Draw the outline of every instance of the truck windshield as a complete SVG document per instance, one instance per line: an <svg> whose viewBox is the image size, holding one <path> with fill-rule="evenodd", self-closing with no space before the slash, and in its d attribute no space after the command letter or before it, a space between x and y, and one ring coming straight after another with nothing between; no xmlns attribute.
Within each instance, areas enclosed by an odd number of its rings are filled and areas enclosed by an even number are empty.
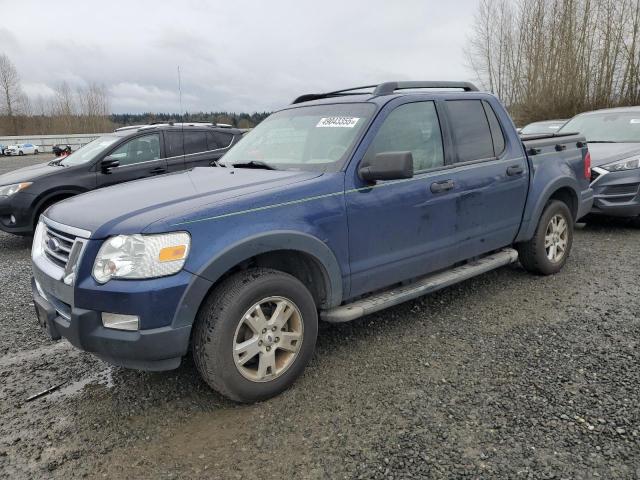
<svg viewBox="0 0 640 480"><path fill-rule="evenodd" d="M361 103L357 104L334 104L292 108L275 113L270 116L249 133L223 157L220 163L225 166L255 164L259 163L275 169L288 169L318 171L338 171L343 165L354 144L374 113L376 107L372 104Z"/></svg>
<svg viewBox="0 0 640 480"><path fill-rule="evenodd" d="M640 143L640 111L636 112L625 112L593 113L576 116L563 126L559 133L569 133L577 132L585 136L587 142L596 143Z"/></svg>
<svg viewBox="0 0 640 480"><path fill-rule="evenodd" d="M79 149L63 159L59 164L66 166L71 166L78 165L90 162L103 152L107 148L122 138L114 135L107 135L98 138L83 146Z"/></svg>

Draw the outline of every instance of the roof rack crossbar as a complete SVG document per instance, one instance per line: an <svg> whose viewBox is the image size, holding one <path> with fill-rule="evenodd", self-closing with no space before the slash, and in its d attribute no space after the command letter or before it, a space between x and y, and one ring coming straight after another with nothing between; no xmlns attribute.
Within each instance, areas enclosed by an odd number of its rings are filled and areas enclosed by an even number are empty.
<svg viewBox="0 0 640 480"><path fill-rule="evenodd" d="M360 92L356 91L366 88L374 88L375 86L374 84L373 86L359 87L351 89L346 89L332 92L324 93L319 93L305 94L298 97L291 104L295 104L315 100L342 96L353 95L371 95L371 92Z"/></svg>
<svg viewBox="0 0 640 480"><path fill-rule="evenodd" d="M368 95L381 96L391 94L398 90L409 89L421 89L425 88L438 89L461 89L468 92L473 91L478 91L478 88L473 84L469 82L445 81L396 81L394 82L387 82L376 85L369 85L338 90L325 93L314 93L302 95L296 98L292 103L295 104L320 99L350 95ZM373 92L358 92L365 89L373 89Z"/></svg>
<svg viewBox="0 0 640 480"><path fill-rule="evenodd" d="M401 81L399 82L387 82L377 85L372 95L379 96L391 94L397 90L410 89L420 89L424 88L439 89L461 89L468 92L471 91L478 91L478 88L473 84L469 82L445 81Z"/></svg>

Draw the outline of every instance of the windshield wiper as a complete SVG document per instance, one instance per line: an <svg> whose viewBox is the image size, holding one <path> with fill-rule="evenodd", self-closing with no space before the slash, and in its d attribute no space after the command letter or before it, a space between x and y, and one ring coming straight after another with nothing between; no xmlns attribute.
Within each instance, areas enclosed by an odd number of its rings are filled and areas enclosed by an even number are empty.
<svg viewBox="0 0 640 480"><path fill-rule="evenodd" d="M277 170L276 168L262 161L256 160L251 161L242 163L236 163L232 164L233 167L238 168L245 168L260 169L273 170Z"/></svg>
<svg viewBox="0 0 640 480"><path fill-rule="evenodd" d="M56 160L53 160L49 162L48 163L49 166L65 166L60 163L65 159L60 159Z"/></svg>

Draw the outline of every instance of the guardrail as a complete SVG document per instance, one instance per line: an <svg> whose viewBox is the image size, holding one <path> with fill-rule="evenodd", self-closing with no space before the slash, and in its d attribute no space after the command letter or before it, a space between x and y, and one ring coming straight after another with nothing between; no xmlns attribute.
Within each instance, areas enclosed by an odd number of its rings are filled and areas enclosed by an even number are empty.
<svg viewBox="0 0 640 480"><path fill-rule="evenodd" d="M30 143L36 145L40 152L51 152L53 145L57 144L62 145L69 145L74 151L95 139L106 134L102 133L96 133L92 134L68 134L46 135L5 136L0 137L0 145L9 145L26 143Z"/></svg>

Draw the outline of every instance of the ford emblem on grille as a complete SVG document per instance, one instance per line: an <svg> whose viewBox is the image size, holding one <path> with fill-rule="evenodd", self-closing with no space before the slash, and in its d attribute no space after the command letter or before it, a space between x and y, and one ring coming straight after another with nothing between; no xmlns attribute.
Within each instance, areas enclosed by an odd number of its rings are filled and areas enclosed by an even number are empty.
<svg viewBox="0 0 640 480"><path fill-rule="evenodd" d="M56 253L61 250L60 249L61 245L59 241L55 238L51 237L49 237L47 241L47 246L52 253Z"/></svg>

